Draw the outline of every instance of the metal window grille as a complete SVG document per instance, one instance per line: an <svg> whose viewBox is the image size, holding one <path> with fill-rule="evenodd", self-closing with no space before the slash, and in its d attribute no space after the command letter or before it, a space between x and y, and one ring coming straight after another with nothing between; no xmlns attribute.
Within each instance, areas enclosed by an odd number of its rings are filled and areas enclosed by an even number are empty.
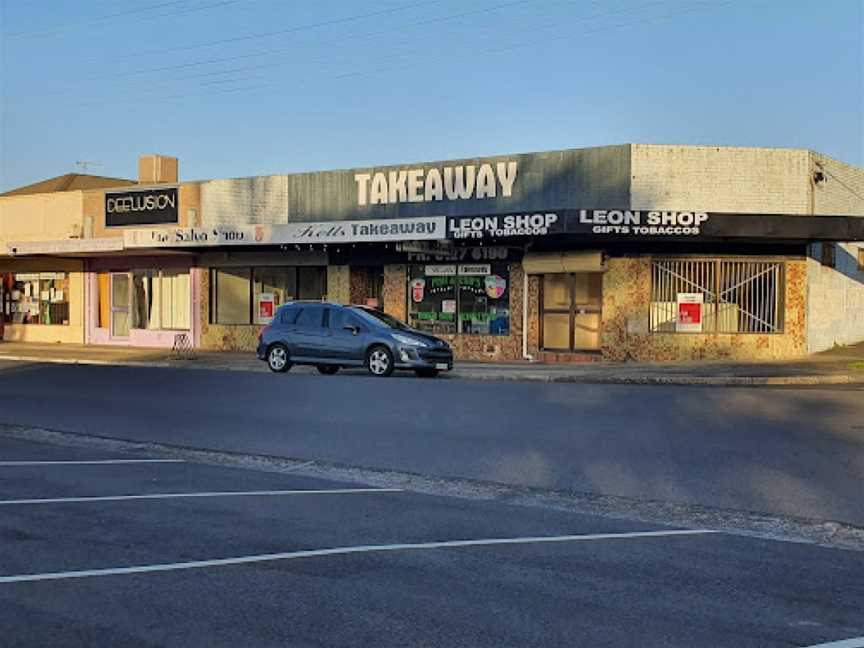
<svg viewBox="0 0 864 648"><path fill-rule="evenodd" d="M784 262L717 259L655 259L652 264L652 292L650 312L650 331L655 332L677 332L678 293L695 293L703 295L702 332L733 333L777 333L783 331Z"/></svg>

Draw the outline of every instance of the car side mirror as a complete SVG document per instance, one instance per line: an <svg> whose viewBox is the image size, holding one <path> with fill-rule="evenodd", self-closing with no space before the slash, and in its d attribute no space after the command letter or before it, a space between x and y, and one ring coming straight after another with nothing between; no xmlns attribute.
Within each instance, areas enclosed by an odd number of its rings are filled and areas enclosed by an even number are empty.
<svg viewBox="0 0 864 648"><path fill-rule="evenodd" d="M360 331L359 327L352 325L345 325L344 327L343 325L343 330L350 332L354 335L357 335Z"/></svg>

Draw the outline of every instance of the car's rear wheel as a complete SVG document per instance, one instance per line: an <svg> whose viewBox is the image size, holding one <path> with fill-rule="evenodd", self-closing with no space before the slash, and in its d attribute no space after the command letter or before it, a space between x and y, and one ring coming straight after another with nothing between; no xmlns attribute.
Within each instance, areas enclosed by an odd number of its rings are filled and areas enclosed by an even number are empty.
<svg viewBox="0 0 864 648"><path fill-rule="evenodd" d="M424 378L433 378L437 377L439 373L439 369L433 369L419 369L415 370L416 376Z"/></svg>
<svg viewBox="0 0 864 648"><path fill-rule="evenodd" d="M267 363L269 368L273 371L279 373L286 372L292 367L287 347L280 343L276 343L269 348L267 354Z"/></svg>
<svg viewBox="0 0 864 648"><path fill-rule="evenodd" d="M333 365L326 365L322 364L316 366L318 372L324 375L331 375L336 374L339 370L339 366Z"/></svg>
<svg viewBox="0 0 864 648"><path fill-rule="evenodd" d="M392 353L384 346L378 345L371 348L367 355L366 365L369 372L373 375L379 377L386 377L391 375L394 369L394 361Z"/></svg>

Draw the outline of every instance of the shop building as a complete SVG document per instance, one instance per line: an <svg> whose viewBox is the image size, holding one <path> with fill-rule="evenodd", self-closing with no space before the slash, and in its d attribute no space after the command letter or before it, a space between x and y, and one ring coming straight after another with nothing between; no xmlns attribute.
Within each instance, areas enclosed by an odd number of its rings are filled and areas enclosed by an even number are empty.
<svg viewBox="0 0 864 648"><path fill-rule="evenodd" d="M138 181L77 175L78 190L58 189L57 179L0 195L0 229L5 240L7 256L0 259L0 269L7 266L11 271L4 296L4 339L157 347L173 347L181 338L184 345L194 346L200 333L197 317L200 285L196 253L187 250L125 249L123 232L142 227L187 227L196 225L200 208L197 183L178 184L178 160L166 156L150 155L140 156ZM28 236L23 236L11 224L26 222ZM39 303L35 305L31 296L38 287ZM32 217L43 204L41 220Z"/></svg>
<svg viewBox="0 0 864 648"><path fill-rule="evenodd" d="M293 299L327 299L344 303L368 303L449 340L461 359L569 361L591 360L785 359L864 339L864 250L864 170L807 150L728 147L625 145L369 168L181 183L175 174L142 175L134 187L84 191L82 214L91 234L70 259L84 268L86 341L169 346L183 333L192 345L212 349L254 349L258 332L280 304ZM59 241L21 246L13 237L7 245L15 263L29 261L62 245ZM164 196L176 192L175 210Z"/></svg>

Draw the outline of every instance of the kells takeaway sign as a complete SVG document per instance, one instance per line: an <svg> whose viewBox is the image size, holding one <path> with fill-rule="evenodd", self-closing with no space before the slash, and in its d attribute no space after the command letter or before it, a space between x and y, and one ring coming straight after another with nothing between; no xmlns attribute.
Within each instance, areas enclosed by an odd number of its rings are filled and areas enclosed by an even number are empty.
<svg viewBox="0 0 864 648"><path fill-rule="evenodd" d="M178 224L178 191L176 187L135 191L105 193L105 226L149 225L154 224Z"/></svg>

